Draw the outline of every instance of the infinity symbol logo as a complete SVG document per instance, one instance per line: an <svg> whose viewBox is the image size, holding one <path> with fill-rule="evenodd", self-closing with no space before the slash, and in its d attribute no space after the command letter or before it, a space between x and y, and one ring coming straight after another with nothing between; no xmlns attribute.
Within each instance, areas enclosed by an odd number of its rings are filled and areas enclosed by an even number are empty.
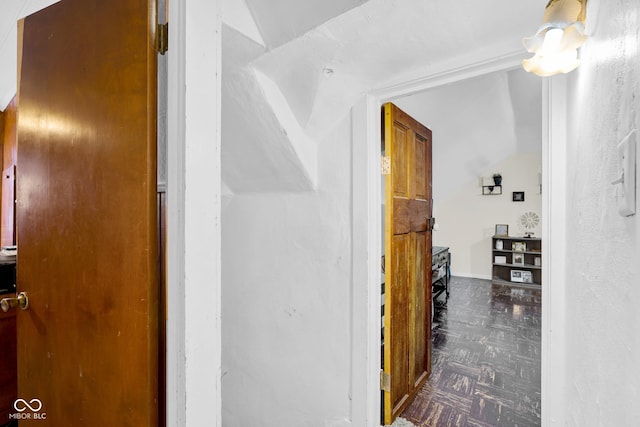
<svg viewBox="0 0 640 427"><path fill-rule="evenodd" d="M16 411L20 412L24 412L28 408L33 412L37 412L41 410L42 406L42 402L38 399L34 398L28 402L22 398L18 398L14 403L14 407Z"/></svg>

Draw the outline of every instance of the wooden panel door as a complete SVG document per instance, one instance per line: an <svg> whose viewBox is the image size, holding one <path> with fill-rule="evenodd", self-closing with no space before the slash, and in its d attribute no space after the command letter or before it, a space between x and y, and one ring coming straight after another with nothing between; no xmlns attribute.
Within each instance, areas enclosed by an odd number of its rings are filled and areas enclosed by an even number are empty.
<svg viewBox="0 0 640 427"><path fill-rule="evenodd" d="M385 176L385 306L384 371L390 378L388 389L384 393L384 422L390 425L409 403L426 380L431 370L431 253L432 243L429 219L432 213L431 184L431 131L391 103L384 104L384 155L390 159L390 173Z"/></svg>
<svg viewBox="0 0 640 427"><path fill-rule="evenodd" d="M18 290L28 293L30 309L17 311L18 398L33 404L22 413L20 425L83 426L156 426L158 422L157 393L158 357L158 250L156 210L156 95L155 0L64 0L24 19L18 108L17 200ZM34 419L46 414L46 420L29 421Z"/></svg>

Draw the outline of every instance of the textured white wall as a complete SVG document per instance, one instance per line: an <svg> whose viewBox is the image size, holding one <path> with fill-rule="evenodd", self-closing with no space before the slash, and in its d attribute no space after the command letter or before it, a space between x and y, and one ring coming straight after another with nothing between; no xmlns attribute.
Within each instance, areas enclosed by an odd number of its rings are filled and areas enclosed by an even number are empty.
<svg viewBox="0 0 640 427"><path fill-rule="evenodd" d="M452 274L457 275L482 278L491 278L491 239L495 231L495 224L509 224L509 235L522 236L526 230L519 225L519 217L529 210L541 216L541 198L538 185L538 169L541 163L541 152L516 154L484 171L483 175L489 177L497 171L503 175L503 195L482 195L478 179L457 188L456 192L441 202L434 200L434 212L439 228L433 235L434 246L449 246L452 254ZM439 160L443 168L455 168L457 164L455 157ZM525 191L525 202L512 202L512 191ZM541 236L541 226L532 230L537 238Z"/></svg>
<svg viewBox="0 0 640 427"><path fill-rule="evenodd" d="M638 87L640 75L639 50L640 8L636 0L589 0L586 26L591 37L582 51L582 66L570 76L568 160L567 277L566 281L567 355L566 368L567 426L636 426L640 417L640 370L638 366L640 351L640 264L638 215L623 219L616 212L614 187L610 184L619 174L616 158L616 145L634 128L638 128Z"/></svg>
<svg viewBox="0 0 640 427"><path fill-rule="evenodd" d="M350 408L351 283L351 219L350 143L350 122L346 119L319 146L319 185L317 191L288 193L235 194L223 211L222 261L223 393L223 424L230 427L243 426L317 426L338 427L347 424Z"/></svg>

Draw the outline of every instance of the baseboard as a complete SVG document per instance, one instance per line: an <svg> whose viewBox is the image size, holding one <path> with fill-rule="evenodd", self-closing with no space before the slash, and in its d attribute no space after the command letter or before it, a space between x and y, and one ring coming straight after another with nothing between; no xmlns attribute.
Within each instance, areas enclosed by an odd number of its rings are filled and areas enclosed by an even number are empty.
<svg viewBox="0 0 640 427"><path fill-rule="evenodd" d="M341 420L327 421L326 420L325 425L331 427L352 427L352 423L350 420L346 419L339 419Z"/></svg>
<svg viewBox="0 0 640 427"><path fill-rule="evenodd" d="M482 279L486 280L490 280L493 278L490 276L471 273L459 272L452 271L451 275L454 276L468 278Z"/></svg>

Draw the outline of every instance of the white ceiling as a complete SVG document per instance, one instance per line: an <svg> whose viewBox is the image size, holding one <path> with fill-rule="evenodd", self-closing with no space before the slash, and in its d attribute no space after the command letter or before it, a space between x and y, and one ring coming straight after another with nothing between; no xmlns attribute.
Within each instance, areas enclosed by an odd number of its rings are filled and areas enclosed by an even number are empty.
<svg viewBox="0 0 640 427"><path fill-rule="evenodd" d="M246 0L247 6L255 20L267 48L274 48L302 35L328 20L364 3L369 0L304 0ZM235 0L237 4L244 0Z"/></svg>
<svg viewBox="0 0 640 427"><path fill-rule="evenodd" d="M265 19L270 25L281 19L287 22L293 15L251 11L244 16L251 16L266 42L266 47L242 27L251 28L250 23L223 29L223 116L225 106L233 106L245 95L239 89L256 85L255 75L259 73L275 84L286 101L297 124L310 139L319 145L335 127L347 118L353 106L369 91L417 75L424 75L440 68L446 63L453 64L461 57L475 56L480 59L499 52L522 52L522 58L527 56L521 43L522 38L535 32L541 21L544 5L540 0L493 0L489 3L470 0L371 0L310 29L298 37L284 30L278 35L291 38L273 49L265 32ZM270 148L269 167L250 167L234 160L258 141L295 140L282 131L277 120L265 123L264 112L271 101L258 90L253 101L223 118L223 177L233 192L291 189L292 181L285 182L273 177L272 160L280 157L282 166L291 167L288 155L293 149L285 143L276 145L282 152ZM478 100L473 106L495 114L496 119L473 123L473 130L478 134L488 134L495 130L495 120L500 121L498 128L509 134L513 143L527 139L523 133L540 127L539 114L519 114L532 108L532 97L540 97L540 86L523 79L504 76L492 78L493 91L487 89L482 81L460 83L466 88L442 93L443 97L456 97L478 85ZM466 121L468 115L477 115L470 107L463 114L456 110L445 110L453 129ZM230 134L228 129L243 129L242 139ZM325 3L321 1L306 1L320 8ZM262 117L262 126L256 126L255 117ZM253 8L252 0L247 0L247 9ZM225 58L233 58L233 65Z"/></svg>
<svg viewBox="0 0 640 427"><path fill-rule="evenodd" d="M494 0L487 2L472 0L373 0L336 17L291 41L258 57L250 64L276 82L287 99L300 123L313 138L326 135L327 123L335 122L346 115L351 107L363 94L376 87L397 79L401 76L421 72L425 74L440 62L453 61L460 56L484 50L491 51L493 46L507 44L515 51L521 50L524 58L526 54L521 43L522 38L535 32L540 22L544 6L540 0ZM333 71L329 76L324 72L325 68Z"/></svg>
<svg viewBox="0 0 640 427"><path fill-rule="evenodd" d="M494 0L487 2L472 0L222 0L223 18L223 150L224 178L231 191L252 191L308 189L314 186L314 147L328 135L335 126L347 117L353 105L371 90L417 75L423 75L466 56L483 57L497 51L522 51L521 38L534 33L541 21L545 0ZM540 124L531 113L532 101L540 91L525 78L502 76L492 80L492 92L480 80L460 83L466 88L443 95L448 98L461 96L460 91L474 91L473 84L480 85L477 96L486 98L502 117L512 117L513 141L524 141ZM0 0L0 108L4 108L15 93L16 48L15 23L18 18L54 2L50 0ZM245 153L261 153L250 166L234 159L246 158ZM483 123L475 123L478 134L496 129L487 123L487 130L482 130ZM458 112L449 114L452 119L464 121L465 117ZM242 130L234 134L228 132L229 128Z"/></svg>

